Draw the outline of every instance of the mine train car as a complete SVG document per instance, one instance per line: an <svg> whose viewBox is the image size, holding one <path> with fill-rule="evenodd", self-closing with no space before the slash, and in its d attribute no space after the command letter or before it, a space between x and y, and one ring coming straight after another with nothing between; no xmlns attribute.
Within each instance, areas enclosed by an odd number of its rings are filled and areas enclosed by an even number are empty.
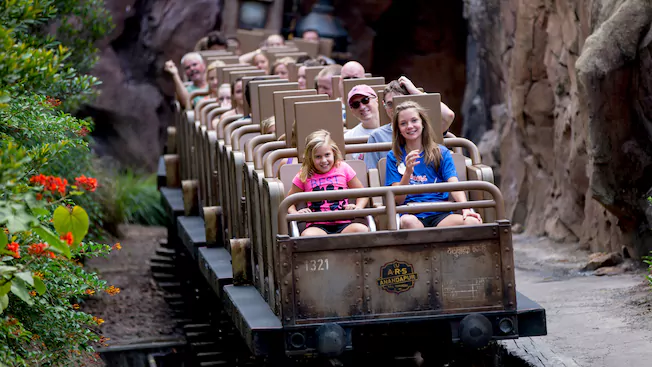
<svg viewBox="0 0 652 367"><path fill-rule="evenodd" d="M339 356L351 350L395 350L398 344L416 345L442 339L481 349L493 340L546 335L545 310L516 290L510 222L506 218L501 192L493 183L493 171L482 163L477 148L471 141L448 134L440 143L452 149L460 183L384 187L384 166L368 170L362 161L349 161L365 187L361 189L296 194L286 197L293 176L299 171L300 163L278 164L287 157L301 158L304 137L317 128L327 129L346 153L388 151L391 143L366 144L366 139L343 138L341 104L311 90L298 91L297 83L273 76L258 78L237 66L220 71L222 80L232 82L240 76L251 92L250 104L245 104L245 114L213 122L226 109L207 99L188 111L179 107L175 125L168 128L167 150L159 166L160 192L170 218L168 243L175 244L197 274L188 276L203 279L219 301L210 307L223 308L255 357ZM413 230L398 230L398 214L461 209L467 207L480 211L485 221L481 225ZM298 230L305 221L349 219L354 216L370 226L371 232L300 238ZM369 197L371 203L363 210L287 215L288 206L316 200L340 200L344 198ZM446 202L412 206L395 205L393 196L421 192L444 192L465 191L469 199L467 203ZM260 134L260 121L267 116L276 116L276 134ZM277 137L290 132L296 120L297 148ZM418 95L421 103L439 106L439 94ZM381 91L385 81L373 77L374 88ZM368 82L364 78L345 85L348 91L353 85ZM433 124L442 124L435 113Z"/></svg>

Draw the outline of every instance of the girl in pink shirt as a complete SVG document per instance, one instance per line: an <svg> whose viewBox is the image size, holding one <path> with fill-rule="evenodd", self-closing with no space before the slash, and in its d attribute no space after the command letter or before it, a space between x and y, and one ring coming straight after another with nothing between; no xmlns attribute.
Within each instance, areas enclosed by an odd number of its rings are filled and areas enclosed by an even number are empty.
<svg viewBox="0 0 652 367"><path fill-rule="evenodd" d="M307 137L307 142L302 166L300 171L293 180L293 184L288 194L289 195L299 192L338 190L363 187L355 172L347 163L343 161L341 152L330 136L330 133L324 130L318 130ZM368 227L360 223L353 223L349 219L329 222L309 222L300 236L318 236L337 233L368 232ZM306 203L308 207L297 211L294 205L290 206L288 210L289 214L361 209L367 205L368 198L357 198L356 203L351 205L346 198L342 200L329 201L325 200Z"/></svg>

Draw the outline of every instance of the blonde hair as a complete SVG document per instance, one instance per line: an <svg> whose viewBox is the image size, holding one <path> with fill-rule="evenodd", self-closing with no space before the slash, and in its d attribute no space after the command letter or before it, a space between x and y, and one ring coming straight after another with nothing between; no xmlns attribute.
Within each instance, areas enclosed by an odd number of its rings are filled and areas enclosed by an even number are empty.
<svg viewBox="0 0 652 367"><path fill-rule="evenodd" d="M275 117L273 116L262 121L260 125L261 127L261 134L271 134L267 131L272 127L275 126Z"/></svg>
<svg viewBox="0 0 652 367"><path fill-rule="evenodd" d="M392 150L396 159L396 164L399 165L404 159L401 147L405 147L406 143L405 139L401 134L399 130L399 116L400 112L410 109L415 109L419 115L422 122L422 129L421 138L422 148L424 152L424 162L429 165L432 164L438 171L442 156L439 146L434 139L435 134L433 130L427 115L427 110L414 101L407 101L402 103L394 108L394 116L392 122L393 137Z"/></svg>
<svg viewBox="0 0 652 367"><path fill-rule="evenodd" d="M329 145L333 152L334 160L333 167L337 167L343 159L342 153L334 141L333 141L329 132L325 130L319 130L312 133L306 137L306 147L304 152L303 161L300 171L299 177L302 182L304 182L311 176L317 172L313 159L313 154L315 150L325 145Z"/></svg>
<svg viewBox="0 0 652 367"><path fill-rule="evenodd" d="M252 58L252 65L254 65L255 67L257 57L262 57L266 60L268 67L267 65L267 70L264 70L266 74L269 74L270 72L269 68L270 68L269 62L269 58L263 53L261 52L257 52Z"/></svg>
<svg viewBox="0 0 652 367"><path fill-rule="evenodd" d="M294 58L288 57L284 57L275 61L271 68L271 72L273 75L276 71L276 68L280 65L282 64L286 66L287 68L288 64L295 63L296 63L296 60Z"/></svg>
<svg viewBox="0 0 652 367"><path fill-rule="evenodd" d="M225 66L226 64L221 60L216 60L212 62L207 66L206 71L207 73L212 70L215 69L220 66Z"/></svg>

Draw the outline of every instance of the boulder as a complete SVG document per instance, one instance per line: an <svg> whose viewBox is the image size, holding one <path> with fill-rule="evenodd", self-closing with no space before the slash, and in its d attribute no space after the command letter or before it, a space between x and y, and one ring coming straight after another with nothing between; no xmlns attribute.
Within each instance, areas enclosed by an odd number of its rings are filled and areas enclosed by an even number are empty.
<svg viewBox="0 0 652 367"><path fill-rule="evenodd" d="M623 259L621 255L615 252L610 253L594 253L589 256L589 262L580 270L585 271L593 271L600 268L609 267L613 267L623 262Z"/></svg>

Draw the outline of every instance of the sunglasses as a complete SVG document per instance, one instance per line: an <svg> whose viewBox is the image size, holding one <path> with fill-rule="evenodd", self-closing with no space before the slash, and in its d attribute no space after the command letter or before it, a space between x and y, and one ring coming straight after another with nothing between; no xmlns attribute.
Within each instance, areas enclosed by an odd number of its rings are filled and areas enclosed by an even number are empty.
<svg viewBox="0 0 652 367"><path fill-rule="evenodd" d="M342 80L358 79L358 77L354 76L345 76L347 77L343 77Z"/></svg>
<svg viewBox="0 0 652 367"><path fill-rule="evenodd" d="M349 105L351 109L356 109L360 107L361 103L365 105L368 105L370 101L370 97L364 97L358 101L352 102Z"/></svg>

